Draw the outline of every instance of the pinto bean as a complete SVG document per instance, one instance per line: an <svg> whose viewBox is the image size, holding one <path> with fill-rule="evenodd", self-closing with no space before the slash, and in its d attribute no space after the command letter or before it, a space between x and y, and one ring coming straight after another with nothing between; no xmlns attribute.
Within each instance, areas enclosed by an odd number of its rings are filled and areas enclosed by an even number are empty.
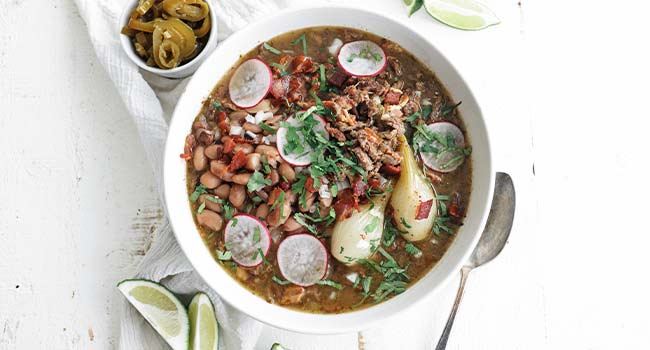
<svg viewBox="0 0 650 350"><path fill-rule="evenodd" d="M204 185L207 189L213 189L220 185L222 180L216 176L211 172L208 171L203 173L200 177L200 183Z"/></svg>
<svg viewBox="0 0 650 350"><path fill-rule="evenodd" d="M276 160L279 156L279 154L277 148L273 146L265 145L259 145L255 148L255 152L265 156L270 160L272 159Z"/></svg>
<svg viewBox="0 0 650 350"><path fill-rule="evenodd" d="M251 153L246 156L246 163L245 167L248 171L249 170L253 171L261 169L261 155L257 153Z"/></svg>
<svg viewBox="0 0 650 350"><path fill-rule="evenodd" d="M303 226L297 222L294 218L295 217L289 217L286 222L282 225L282 229L287 232L295 231L301 228Z"/></svg>
<svg viewBox="0 0 650 350"><path fill-rule="evenodd" d="M243 150L244 154L249 154L253 153L254 149L254 148L251 144L245 143L239 143L241 144L237 144L234 148L234 152L236 153L241 150L242 152Z"/></svg>
<svg viewBox="0 0 650 350"><path fill-rule="evenodd" d="M294 182L296 178L296 175L294 170L288 163L284 162L279 165L278 169L279 175L283 177L289 182Z"/></svg>
<svg viewBox="0 0 650 350"><path fill-rule="evenodd" d="M237 278L238 278L243 281L247 281L248 280L250 276L248 272L244 269L238 266L237 266L235 274Z"/></svg>
<svg viewBox="0 0 650 350"><path fill-rule="evenodd" d="M271 186L274 186L279 183L280 179L280 176L277 170L273 169L270 173Z"/></svg>
<svg viewBox="0 0 650 350"><path fill-rule="evenodd" d="M214 160L210 161L210 172L214 174L215 176L219 177L226 171L228 166L225 162L218 160Z"/></svg>
<svg viewBox="0 0 650 350"><path fill-rule="evenodd" d="M214 144L207 147L206 147L204 152L207 157L211 159L217 159L221 156L223 148L223 145L219 144Z"/></svg>
<svg viewBox="0 0 650 350"><path fill-rule="evenodd" d="M204 209L201 213L196 215L197 222L201 225L210 229L214 231L220 231L223 225L223 220L219 214L208 209Z"/></svg>
<svg viewBox="0 0 650 350"><path fill-rule="evenodd" d="M265 203L263 203L258 206L258 207L255 214L256 216L262 219L265 219L267 216L269 212L269 206Z"/></svg>
<svg viewBox="0 0 650 350"><path fill-rule="evenodd" d="M216 200L216 197L212 195L206 194L202 194L199 198L199 203L205 203L205 207L210 210L220 213L223 211L222 205L219 203L215 201L211 200L212 199Z"/></svg>
<svg viewBox="0 0 650 350"><path fill-rule="evenodd" d="M214 192L218 197L222 199L226 199L230 197L229 196L231 190L231 186L228 184L222 184L216 188Z"/></svg>
<svg viewBox="0 0 650 350"><path fill-rule="evenodd" d="M309 211L309 210L313 204L315 199L315 193L308 193L306 197L306 202L304 208L299 202L299 209L301 212L305 212Z"/></svg>
<svg viewBox="0 0 650 350"><path fill-rule="evenodd" d="M251 173L242 173L238 174L235 174L232 178L233 182L240 185L246 185L252 175Z"/></svg>
<svg viewBox="0 0 650 350"><path fill-rule="evenodd" d="M235 111L229 114L229 118L231 121L235 121L240 122L240 121L245 119L245 118L249 113L243 110L237 110L239 111Z"/></svg>
<svg viewBox="0 0 650 350"><path fill-rule="evenodd" d="M243 207L246 197L246 191L244 186L239 184L234 184L231 188L228 199L234 207L240 209Z"/></svg>
<svg viewBox="0 0 650 350"><path fill-rule="evenodd" d="M332 197L326 198L320 197L319 200L321 205L325 207L330 207L332 204L333 199Z"/></svg>
<svg viewBox="0 0 650 350"><path fill-rule="evenodd" d="M201 170L207 169L206 168L208 164L208 160L204 152L205 147L200 145L196 147L195 148L193 152L193 165L195 170L198 171L203 171Z"/></svg>
<svg viewBox="0 0 650 350"><path fill-rule="evenodd" d="M261 133L263 130L259 125L247 122L242 125L243 129L247 131L250 131L257 134L257 133Z"/></svg>

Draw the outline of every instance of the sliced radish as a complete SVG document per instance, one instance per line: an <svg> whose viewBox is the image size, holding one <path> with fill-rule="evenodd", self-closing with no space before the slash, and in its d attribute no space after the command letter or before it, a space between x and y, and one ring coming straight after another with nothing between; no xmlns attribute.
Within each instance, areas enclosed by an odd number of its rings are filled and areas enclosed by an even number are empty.
<svg viewBox="0 0 650 350"><path fill-rule="evenodd" d="M260 103L268 93L270 89L272 80L272 72L270 68L266 63L259 59L255 58L244 61L234 72L230 79L229 86L229 93L231 101L237 106L244 109L251 108Z"/></svg>
<svg viewBox="0 0 650 350"><path fill-rule="evenodd" d="M279 154L286 162L294 166L307 166L311 164L311 157L314 150L305 142L303 133L299 130L296 132L304 148L303 152L297 154L285 152L288 141L287 139L288 127L282 127L278 129L276 136L277 136L276 142ZM326 123L324 119L318 115L312 114L320 123L313 127L312 131L322 134L325 138L329 140L329 134L325 127ZM285 121L293 127L299 128L303 127L303 123L292 116Z"/></svg>
<svg viewBox="0 0 650 350"><path fill-rule="evenodd" d="M350 75L361 77L369 77L377 75L385 69L386 63L386 56L382 48L377 44L371 41L363 40L346 43L342 46L338 54L338 62L340 67Z"/></svg>
<svg viewBox="0 0 650 350"><path fill-rule="evenodd" d="M426 153L421 151L420 154L425 165L435 171L445 173L451 172L460 166L464 161L465 156L463 150L465 147L465 141L463 133L457 126L449 122L435 122L426 126L430 131L437 134L446 139L450 134L453 139L454 145L452 148L446 147L437 140L432 141L431 145L440 151L437 153ZM418 143L420 147L424 144L424 141Z"/></svg>
<svg viewBox="0 0 650 350"><path fill-rule="evenodd" d="M262 263L270 248L271 239L269 230L261 221L252 215L240 213L235 215L228 223L224 232L224 239L226 247L232 254L232 259L240 265L246 267L255 267Z"/></svg>
<svg viewBox="0 0 650 350"><path fill-rule="evenodd" d="M282 241L278 247L277 254L277 260L280 271L285 279L297 285L305 287L313 285L324 277L327 271L328 261L328 255L327 250L321 241L311 234L295 234L289 236Z"/></svg>

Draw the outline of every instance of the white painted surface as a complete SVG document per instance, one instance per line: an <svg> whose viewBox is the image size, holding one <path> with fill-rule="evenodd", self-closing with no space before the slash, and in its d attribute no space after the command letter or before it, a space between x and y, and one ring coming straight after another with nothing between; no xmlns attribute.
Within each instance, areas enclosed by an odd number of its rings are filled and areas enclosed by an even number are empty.
<svg viewBox="0 0 650 350"><path fill-rule="evenodd" d="M647 44L646 8L636 2L598 3L591 1L504 1L486 1L503 21L499 26L475 33L452 30L430 20L422 10L408 21L431 37L463 73L482 105L493 135L497 168L512 174L517 188L518 210L514 231L502 257L472 273L448 349L650 349L650 285L647 281L646 247L650 244L649 231L641 222L648 207L643 200L650 195L647 137L648 132L647 83L650 79L650 55ZM160 216L152 177L131 121L107 77L97 63L81 20L70 0L2 0L0 8L0 268L0 350L29 349L115 349L118 335L116 281L131 275ZM384 348L429 349L441 330L456 291L455 281L416 310L409 310L375 333L394 334ZM293 349L357 349L356 334L326 337L296 335L270 329L264 332L259 350L278 340ZM365 0L358 3L372 5L406 19L400 0L373 2ZM364 341L373 342L372 333Z"/></svg>

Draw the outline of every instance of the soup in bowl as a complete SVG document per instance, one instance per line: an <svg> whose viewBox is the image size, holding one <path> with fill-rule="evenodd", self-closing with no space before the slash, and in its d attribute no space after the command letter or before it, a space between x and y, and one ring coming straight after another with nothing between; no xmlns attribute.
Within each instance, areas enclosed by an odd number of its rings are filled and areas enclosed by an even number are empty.
<svg viewBox="0 0 650 350"><path fill-rule="evenodd" d="M308 332L329 333L365 327L368 323L414 303L442 283L461 264L477 240L489 200L492 183L487 137L477 104L456 72L432 46L423 42L425 52L438 57L422 56L404 44L418 39L416 34L393 22L389 23L402 30L387 33L368 27L352 27L337 16L337 22L324 17L322 24L281 26L262 39L245 32L236 34L217 52L229 52L231 61L223 57L209 58L188 87L175 112L166 151L165 172L166 203L179 243L204 279L230 303L254 317L280 327ZM317 13L356 12L372 20L379 16L358 10L327 8ZM223 65L216 77L200 78L205 74L214 74L212 65ZM233 43L238 37L249 38L250 46ZM197 102L197 89L205 89ZM450 85L443 75L452 75Z"/></svg>

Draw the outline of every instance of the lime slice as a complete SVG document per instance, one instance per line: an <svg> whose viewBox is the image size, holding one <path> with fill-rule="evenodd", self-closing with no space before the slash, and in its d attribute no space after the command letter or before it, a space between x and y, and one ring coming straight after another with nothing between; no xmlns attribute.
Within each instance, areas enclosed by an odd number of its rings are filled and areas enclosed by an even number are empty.
<svg viewBox="0 0 650 350"><path fill-rule="evenodd" d="M421 8L423 4L423 0L403 0L404 4L407 6L408 10L408 17L412 16L415 12Z"/></svg>
<svg viewBox="0 0 650 350"><path fill-rule="evenodd" d="M214 308L209 298L206 294L199 292L193 298L189 306L190 330L190 350L217 350L218 346L218 333L219 329L215 314Z"/></svg>
<svg viewBox="0 0 650 350"><path fill-rule="evenodd" d="M489 26L498 24L500 21L492 11L484 5L478 2L471 0L425 0L424 5L426 10L432 17L441 22L452 27L465 30L478 30L483 29Z"/></svg>
<svg viewBox="0 0 650 350"><path fill-rule="evenodd" d="M184 350L188 349L189 339L189 323L187 311L181 302L177 299L175 295L163 286L155 282L144 280L124 280L117 285L118 288L127 299L142 315L148 322L174 350Z"/></svg>

